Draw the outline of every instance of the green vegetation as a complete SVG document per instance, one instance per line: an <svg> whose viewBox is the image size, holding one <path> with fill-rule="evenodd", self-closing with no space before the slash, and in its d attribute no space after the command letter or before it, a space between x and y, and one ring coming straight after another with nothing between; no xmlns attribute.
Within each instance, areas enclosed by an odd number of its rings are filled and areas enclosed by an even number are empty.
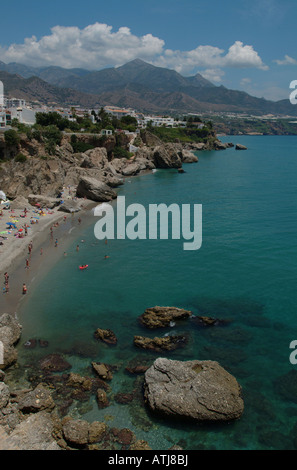
<svg viewBox="0 0 297 470"><path fill-rule="evenodd" d="M27 158L24 154L20 153L16 155L15 160L17 162L24 163L27 159Z"/></svg>
<svg viewBox="0 0 297 470"><path fill-rule="evenodd" d="M169 127L154 127L150 125L148 126L148 130L159 138L165 142L173 142L177 141L184 142L197 142L195 143L205 142L214 136L213 125L211 121L206 122L208 123L203 123L204 125L202 128L198 127L198 124L202 124L200 120L195 122L190 118L185 127L167 128Z"/></svg>
<svg viewBox="0 0 297 470"><path fill-rule="evenodd" d="M18 146L19 142L20 142L20 138L18 134L14 129L11 129L4 132L5 144L6 142L7 146L12 147Z"/></svg>

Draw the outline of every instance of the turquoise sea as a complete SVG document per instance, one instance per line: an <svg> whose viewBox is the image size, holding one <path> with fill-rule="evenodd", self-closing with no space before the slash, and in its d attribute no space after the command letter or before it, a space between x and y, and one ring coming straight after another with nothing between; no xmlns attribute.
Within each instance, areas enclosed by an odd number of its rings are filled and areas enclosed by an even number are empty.
<svg viewBox="0 0 297 470"><path fill-rule="evenodd" d="M247 145L248 151L237 151L233 148L222 151L198 152L199 163L184 165L185 174L178 174L176 170L161 170L128 180L117 192L126 197L126 204L137 202L147 207L152 203L203 204L203 244L199 251L183 251L182 240L109 240L107 244L94 238L95 218L87 223L67 248L67 257L63 256L64 247L59 246L60 258L46 275L35 281L35 286L18 309L18 316L23 328L22 342L19 346L19 370L26 376L41 357L54 352L62 353L72 366L72 371L86 376L92 374L90 366L92 361L117 365L109 393L110 407L99 410L94 396L82 406L74 403L68 413L92 421L105 419L112 427L131 428L138 438L146 440L153 450L165 450L178 443L186 450L205 449L233 450L238 449L297 449L297 366L290 363L290 343L297 338L296 318L297 286L297 136L229 136L221 140ZM137 350L132 343L134 335L156 336L174 332L189 334L189 342L186 347L166 354L169 358L183 360L215 360L236 377L242 387L245 406L244 414L240 421L210 426L201 426L165 420L152 416L139 400L126 405L115 402L114 397L118 392L135 390L135 378L125 373L125 367L133 360L151 362L161 355ZM183 323L161 331L146 331L139 325L138 318L146 308L156 305L182 307L192 310L194 317ZM112 347L94 341L93 334L98 327L112 329L118 337L118 346ZM194 320L198 314L229 321L226 325L202 328ZM22 344L30 338L41 338L50 342L47 349L26 350ZM89 264L89 270L79 271L78 264Z"/></svg>

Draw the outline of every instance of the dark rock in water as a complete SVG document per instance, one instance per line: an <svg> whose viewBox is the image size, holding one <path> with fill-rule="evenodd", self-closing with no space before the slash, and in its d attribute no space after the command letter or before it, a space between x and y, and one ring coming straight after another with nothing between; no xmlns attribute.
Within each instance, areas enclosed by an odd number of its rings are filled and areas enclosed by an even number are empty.
<svg viewBox="0 0 297 470"><path fill-rule="evenodd" d="M183 168L179 168L178 171L178 173L182 174L186 172L185 171Z"/></svg>
<svg viewBox="0 0 297 470"><path fill-rule="evenodd" d="M109 403L106 392L102 389L98 389L97 392L97 399L98 407L101 409L105 408L109 406Z"/></svg>
<svg viewBox="0 0 297 470"><path fill-rule="evenodd" d="M111 434L112 434L115 441L125 446L129 446L132 442L132 441L135 437L134 433L130 430L125 428L126 429L122 429L112 428L111 430Z"/></svg>
<svg viewBox="0 0 297 470"><path fill-rule="evenodd" d="M236 144L236 145L235 149L238 150L247 150L247 147L243 145L239 144Z"/></svg>
<svg viewBox="0 0 297 470"><path fill-rule="evenodd" d="M210 361L174 361L163 358L158 358L150 369L145 373L144 394L147 403L151 410L171 417L189 419L202 422L219 421L228 421L240 418L244 409L244 404L241 392L241 388L235 378L231 375L216 362Z"/></svg>
<svg viewBox="0 0 297 470"><path fill-rule="evenodd" d="M115 334L112 330L108 329L104 330L99 328L95 331L94 336L95 338L104 342L108 344L113 345L117 344L117 338Z"/></svg>
<svg viewBox="0 0 297 470"><path fill-rule="evenodd" d="M161 338L157 337L153 338L154 339L140 336L134 336L134 344L135 346L143 349L157 352L166 351L171 351L183 347L187 344L188 340L186 336L182 335L178 335L174 336L168 336Z"/></svg>
<svg viewBox="0 0 297 470"><path fill-rule="evenodd" d="M89 423L84 420L75 420L68 418L70 419L65 419L63 426L63 434L65 439L70 445L77 446L83 446L88 443L89 427Z"/></svg>
<svg viewBox="0 0 297 470"><path fill-rule="evenodd" d="M141 365L137 365L133 367L126 367L125 370L129 373L134 375L142 374L146 372L147 369L148 371L149 366Z"/></svg>
<svg viewBox="0 0 297 470"><path fill-rule="evenodd" d="M117 393L114 398L117 403L122 404L126 404L132 402L134 398L134 394L132 393Z"/></svg>
<svg viewBox="0 0 297 470"><path fill-rule="evenodd" d="M39 340L39 345L41 348L45 348L48 347L49 344L48 341L40 339Z"/></svg>
<svg viewBox="0 0 297 470"><path fill-rule="evenodd" d="M34 349L37 345L37 340L35 339L31 339L29 340L24 343L24 347L27 349Z"/></svg>
<svg viewBox="0 0 297 470"><path fill-rule="evenodd" d="M208 327L209 326L220 326L225 325L229 322L222 320L218 319L209 317L207 316L199 316L195 318L194 317L194 322L199 324L199 325Z"/></svg>
<svg viewBox="0 0 297 470"><path fill-rule="evenodd" d="M67 370L71 368L72 367L63 357L58 354L51 354L40 361L40 366L42 370L50 372L59 372Z"/></svg>
<svg viewBox="0 0 297 470"><path fill-rule="evenodd" d="M104 380L112 380L113 376L111 371L111 367L105 364L101 363L92 362L92 366L95 371L100 378Z"/></svg>
<svg viewBox="0 0 297 470"><path fill-rule="evenodd" d="M144 313L140 317L139 319L142 325L143 325L150 329L159 328L170 326L170 322L173 322L188 319L192 314L192 312L184 309L173 307L163 307L158 306L146 309Z"/></svg>
<svg viewBox="0 0 297 470"><path fill-rule="evenodd" d="M34 390L27 393L21 399L18 404L18 409L24 413L31 413L38 412L44 410L51 410L56 406L51 395L50 391L46 389L43 385L38 385Z"/></svg>

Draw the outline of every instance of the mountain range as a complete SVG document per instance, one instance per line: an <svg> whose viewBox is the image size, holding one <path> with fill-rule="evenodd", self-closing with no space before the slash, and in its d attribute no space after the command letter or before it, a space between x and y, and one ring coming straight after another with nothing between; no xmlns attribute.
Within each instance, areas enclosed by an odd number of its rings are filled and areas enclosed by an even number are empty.
<svg viewBox="0 0 297 470"><path fill-rule="evenodd" d="M166 113L180 113L223 112L248 113L257 115L268 114L297 116L297 109L290 103L289 99L276 102L254 97L241 91L227 89L223 86L216 86L204 78L199 73L190 77L185 77L173 70L154 66L138 59L119 67L103 69L99 71L90 71L83 69L65 69L61 67L31 67L16 63L6 64L0 61L0 79L4 84L6 95L49 104L72 105L76 104L93 108L108 105L133 108L143 112Z"/></svg>

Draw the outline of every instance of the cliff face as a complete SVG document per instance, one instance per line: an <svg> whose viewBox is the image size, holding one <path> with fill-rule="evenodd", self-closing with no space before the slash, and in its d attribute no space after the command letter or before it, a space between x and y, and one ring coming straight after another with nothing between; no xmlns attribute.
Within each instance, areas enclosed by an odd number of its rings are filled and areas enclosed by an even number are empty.
<svg viewBox="0 0 297 470"><path fill-rule="evenodd" d="M104 140L96 140L96 136L83 134L76 136L80 141L89 144L92 148L83 152L75 153L71 144L71 136L65 134L60 145L55 148L55 155L48 155L44 144L22 135L18 145L8 148L2 139L2 154L7 160L0 163L0 189L5 192L9 199L13 199L19 196L27 196L31 194L57 197L65 186L78 186L82 178L86 177L95 179L113 188L123 184L125 178L156 168L173 168L180 169L184 163L191 163L199 161L192 151L210 149L210 143L202 144L188 144L184 146L180 143L164 143L155 136L146 132L144 140L139 139L139 148L130 158L120 157L115 159L115 149L121 148L128 150L129 137L124 135L110 137ZM218 149L227 148L218 141L211 142L211 148Z"/></svg>

